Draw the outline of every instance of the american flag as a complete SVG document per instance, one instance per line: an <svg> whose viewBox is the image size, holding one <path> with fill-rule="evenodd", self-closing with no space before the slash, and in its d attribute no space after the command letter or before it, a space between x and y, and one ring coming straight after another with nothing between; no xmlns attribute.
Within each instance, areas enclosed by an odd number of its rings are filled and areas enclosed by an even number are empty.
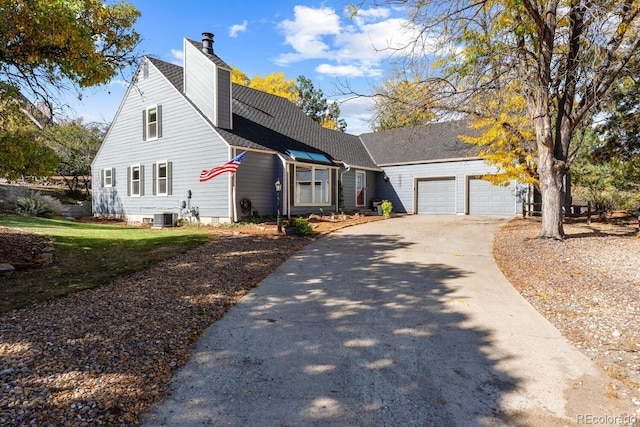
<svg viewBox="0 0 640 427"><path fill-rule="evenodd" d="M200 182L204 182L213 178L223 173L229 172L230 173L235 173L246 153L245 151L228 162L220 166L215 167L209 170L203 170L200 175Z"/></svg>

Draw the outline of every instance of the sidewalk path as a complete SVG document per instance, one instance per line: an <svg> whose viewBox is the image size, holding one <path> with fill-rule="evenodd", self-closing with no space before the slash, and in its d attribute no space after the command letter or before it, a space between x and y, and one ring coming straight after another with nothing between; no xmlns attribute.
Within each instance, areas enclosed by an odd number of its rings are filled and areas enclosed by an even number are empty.
<svg viewBox="0 0 640 427"><path fill-rule="evenodd" d="M190 361L176 373L166 399L143 414L144 425L153 426L448 426L552 426L575 425L595 415L620 416L604 396L607 383L601 372L513 289L492 260L492 235L506 218L421 215L369 223L344 229L316 241L286 262L209 329L199 341Z"/></svg>

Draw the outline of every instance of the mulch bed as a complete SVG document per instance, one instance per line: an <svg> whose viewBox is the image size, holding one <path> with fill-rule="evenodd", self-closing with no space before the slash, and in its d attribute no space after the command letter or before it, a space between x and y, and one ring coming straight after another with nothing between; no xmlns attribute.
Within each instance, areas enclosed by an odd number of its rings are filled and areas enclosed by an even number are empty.
<svg viewBox="0 0 640 427"><path fill-rule="evenodd" d="M51 241L47 237L25 232L18 230L5 227L0 225L0 263L5 264L10 264L19 269L46 264L42 260L40 256L44 250L48 250L51 246Z"/></svg>
<svg viewBox="0 0 640 427"><path fill-rule="evenodd" d="M0 315L0 426L49 426L138 425L140 411L161 399L174 371L185 362L194 343L209 325L222 317L227 310L286 259L308 243L311 239L277 234L273 223L261 226L220 228L207 244L144 271L120 278L100 288L82 291L61 299ZM496 260L514 286L572 342L609 373L611 380L610 394L617 396L633 411L640 407L640 330L636 321L640 308L640 241L637 237L637 223L605 224L566 224L567 239L562 243L535 239L540 225L534 220L517 219L504 226L495 236L494 253ZM319 234L348 224L320 219L313 222ZM0 233L0 248L6 248L7 234L15 234L5 230ZM355 218L354 223L381 219L374 217ZM16 238L28 246L32 242L22 234Z"/></svg>
<svg viewBox="0 0 640 427"><path fill-rule="evenodd" d="M102 287L79 292L61 299L0 315L0 426L52 426L137 425L140 412L162 396L175 370L187 360L191 347L209 325L222 317L227 310L291 255L310 242L310 238L278 234L274 224L258 227L220 227L209 242L191 251L144 271L120 278ZM6 229L0 233L0 247L5 249L0 255L6 260L29 259L28 248L42 237ZM377 217L356 217L344 221L314 219L314 231L320 233L360 222L381 219ZM25 245L25 251L16 249Z"/></svg>

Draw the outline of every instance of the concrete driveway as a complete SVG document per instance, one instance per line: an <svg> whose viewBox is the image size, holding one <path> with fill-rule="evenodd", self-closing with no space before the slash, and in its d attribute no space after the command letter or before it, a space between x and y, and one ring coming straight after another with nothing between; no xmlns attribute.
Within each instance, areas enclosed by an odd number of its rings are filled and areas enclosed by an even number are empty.
<svg viewBox="0 0 640 427"><path fill-rule="evenodd" d="M198 343L190 361L176 373L166 399L143 414L144 425L175 426L231 425L236 426L553 426L585 424L588 417L621 415L604 396L607 378L511 287L495 264L492 255L492 234L508 218L418 215L370 223L345 229L313 242L267 278L221 320L212 325Z"/></svg>

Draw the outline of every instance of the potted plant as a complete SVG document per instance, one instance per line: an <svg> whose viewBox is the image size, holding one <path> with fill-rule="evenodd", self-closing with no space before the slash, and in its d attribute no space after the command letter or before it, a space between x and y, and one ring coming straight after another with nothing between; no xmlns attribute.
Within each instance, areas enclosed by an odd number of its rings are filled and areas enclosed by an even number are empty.
<svg viewBox="0 0 640 427"><path fill-rule="evenodd" d="M387 200L383 200L380 205L381 211L382 211L382 215L386 218L390 218L393 207L392 203L391 202Z"/></svg>

